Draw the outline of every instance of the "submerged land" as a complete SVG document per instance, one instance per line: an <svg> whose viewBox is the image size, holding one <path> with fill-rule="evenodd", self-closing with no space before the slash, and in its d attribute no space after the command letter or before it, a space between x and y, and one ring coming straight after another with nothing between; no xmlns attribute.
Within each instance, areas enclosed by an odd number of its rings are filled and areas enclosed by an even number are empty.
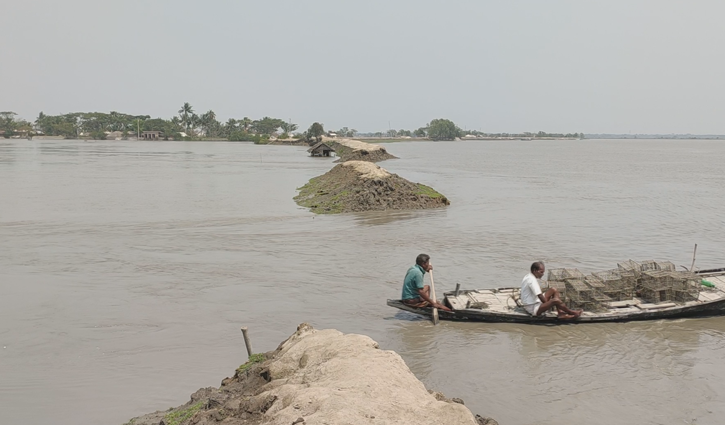
<svg viewBox="0 0 725 425"><path fill-rule="evenodd" d="M450 201L444 196L426 185L411 182L370 162L364 161L347 161L336 166L326 174L312 179L299 189L300 193L294 199L299 205L310 208L312 212L322 214L368 211L403 210L438 208L449 205Z"/></svg>
<svg viewBox="0 0 725 425"><path fill-rule="evenodd" d="M249 361L238 368L231 377L223 379L220 387L203 388L193 393L186 404L166 411L159 411L131 419L126 425L210 425L219 423L232 425L413 424L498 425L494 419L473 414L458 397L450 399L438 392L428 390L413 374L399 355L392 351L379 349L378 343L365 335L345 334L335 330L317 330L304 323L274 351L250 356Z"/></svg>
<svg viewBox="0 0 725 425"><path fill-rule="evenodd" d="M324 175L313 178L299 189L299 194L293 199L301 206L309 208L312 212L320 214L331 214L351 212L397 210L412 210L444 207L451 203L447 198L432 188L423 184L411 182L378 166L375 162L396 158L382 146L351 139L340 139L324 138L310 149L312 153L322 150L326 152L330 149L340 158L335 162L341 162Z"/></svg>

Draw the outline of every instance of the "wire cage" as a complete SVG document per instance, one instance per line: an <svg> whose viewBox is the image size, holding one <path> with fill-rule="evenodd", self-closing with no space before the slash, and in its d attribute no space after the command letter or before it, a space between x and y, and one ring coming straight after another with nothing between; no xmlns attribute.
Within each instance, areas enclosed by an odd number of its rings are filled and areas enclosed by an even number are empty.
<svg viewBox="0 0 725 425"><path fill-rule="evenodd" d="M659 302L672 301L683 303L696 300L699 295L699 280L697 276L691 273L661 270L642 272L640 295L647 301L655 303Z"/></svg>
<svg viewBox="0 0 725 425"><path fill-rule="evenodd" d="M590 311L594 309L595 302L593 298L594 290L586 284L583 280L571 278L566 280L566 291L567 297L566 301L570 308L581 308Z"/></svg>
<svg viewBox="0 0 725 425"><path fill-rule="evenodd" d="M566 282L570 279L578 280L582 280L585 279L585 275L577 269L575 268L573 269L563 269L565 274L564 279Z"/></svg>
<svg viewBox="0 0 725 425"><path fill-rule="evenodd" d="M653 260L645 260L640 262L640 268L641 272L654 271L659 270L659 268L657 262Z"/></svg>
<svg viewBox="0 0 725 425"><path fill-rule="evenodd" d="M698 300L701 289L700 278L692 272L677 272L673 262L648 260L638 262L628 260L617 264L617 268L585 275L576 269L550 269L549 274L549 287L556 287L571 307L594 311L601 309L606 302L631 300L637 297L648 303L676 302L683 303Z"/></svg>
<svg viewBox="0 0 725 425"><path fill-rule="evenodd" d="M584 282L590 287L595 290L602 291L606 286L602 279L601 279L597 276L592 274L585 277Z"/></svg>
<svg viewBox="0 0 725 425"><path fill-rule="evenodd" d="M548 271L548 275L547 280L550 281L564 281L564 280L566 276L565 271L567 269L560 268L556 268L558 269L549 269Z"/></svg>
<svg viewBox="0 0 725 425"><path fill-rule="evenodd" d="M605 304L614 300L610 297L602 292L595 290L592 296L592 304L589 308L593 311L599 311L606 310Z"/></svg>
<svg viewBox="0 0 725 425"><path fill-rule="evenodd" d="M552 280L548 280L548 287L551 288L557 289L562 299L566 298L566 284L564 281Z"/></svg>
<svg viewBox="0 0 725 425"><path fill-rule="evenodd" d="M617 264L619 270L625 272L633 274L635 279L639 279L641 272L641 265L633 260L628 260Z"/></svg>
<svg viewBox="0 0 725 425"><path fill-rule="evenodd" d="M689 272L672 272L678 279L673 288L674 296L674 301L684 303L686 302L698 300L701 287L701 278L693 273Z"/></svg>
<svg viewBox="0 0 725 425"><path fill-rule="evenodd" d="M636 284L636 280L634 273L619 269L612 269L610 270L593 273L604 285L604 288L600 291L614 300L619 301L633 299Z"/></svg>
<svg viewBox="0 0 725 425"><path fill-rule="evenodd" d="M657 270L668 271L674 272L676 271L676 267L674 263L667 261L663 261L665 262L656 262L657 268Z"/></svg>

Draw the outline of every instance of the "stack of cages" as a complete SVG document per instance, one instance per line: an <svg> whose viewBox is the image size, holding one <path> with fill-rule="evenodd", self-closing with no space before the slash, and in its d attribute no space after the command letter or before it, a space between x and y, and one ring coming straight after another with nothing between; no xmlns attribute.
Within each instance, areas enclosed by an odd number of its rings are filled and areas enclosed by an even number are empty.
<svg viewBox="0 0 725 425"><path fill-rule="evenodd" d="M674 264L667 261L659 262L652 260L647 260L640 263L641 274L640 275L638 288L642 298L647 302L656 303L673 301L682 303L694 300L699 296L699 287L695 284L696 280L694 274L677 272Z"/></svg>
<svg viewBox="0 0 725 425"><path fill-rule="evenodd" d="M630 260L617 264L619 272L632 274L637 281L640 277L641 271L642 266L638 263L632 260Z"/></svg>
<svg viewBox="0 0 725 425"><path fill-rule="evenodd" d="M656 261L652 260L644 260L639 263L640 265L640 269L642 273L650 271L656 271L660 270Z"/></svg>
<svg viewBox="0 0 725 425"><path fill-rule="evenodd" d="M566 277L565 269L549 269L548 277L547 280L549 288L554 288L558 290L562 299L566 299L566 292L565 275Z"/></svg>
<svg viewBox="0 0 725 425"><path fill-rule="evenodd" d="M576 269L564 269L564 280L566 284L566 291L567 297L566 302L570 308L582 309L590 311L596 310L596 297L592 288L585 283L585 275Z"/></svg>
<svg viewBox="0 0 725 425"><path fill-rule="evenodd" d="M676 267L673 263L668 261L663 261L665 262L656 262L657 270L665 271L674 272L676 271Z"/></svg>
<svg viewBox="0 0 725 425"><path fill-rule="evenodd" d="M600 310L604 309L603 304L610 302L614 299L605 293L607 287L603 280L596 276L597 275L591 274L593 275L586 276L584 280L585 284L592 289L591 297L592 305L591 309Z"/></svg>
<svg viewBox="0 0 725 425"><path fill-rule="evenodd" d="M684 303L691 301L695 301L699 298L699 294L701 287L701 278L695 274L690 272L677 272L673 271L668 273L670 273L674 275L677 280L673 289L675 302Z"/></svg>
<svg viewBox="0 0 725 425"><path fill-rule="evenodd" d="M640 295L647 303L654 303L669 302L674 300L674 289L679 280L676 273L658 270L648 270L642 272L640 285L639 289Z"/></svg>
<svg viewBox="0 0 725 425"><path fill-rule="evenodd" d="M619 269L613 269L611 270L594 273L594 275L602 281L604 285L603 293L615 301L633 300L636 283L636 279L634 273Z"/></svg>
<svg viewBox="0 0 725 425"><path fill-rule="evenodd" d="M639 290L641 273L642 273L642 268L641 264L636 262L632 260L628 260L617 264L618 268L618 271L623 278L625 280L632 285L632 296L634 297Z"/></svg>

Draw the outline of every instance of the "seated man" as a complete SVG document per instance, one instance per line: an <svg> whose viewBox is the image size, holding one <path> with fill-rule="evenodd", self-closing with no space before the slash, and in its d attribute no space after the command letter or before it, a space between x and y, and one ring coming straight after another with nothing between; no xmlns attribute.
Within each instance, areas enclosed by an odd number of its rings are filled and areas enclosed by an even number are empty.
<svg viewBox="0 0 725 425"><path fill-rule="evenodd" d="M552 308L556 308L558 314L558 318L564 320L577 318L581 315L583 310L572 310L567 307L561 299L557 289L551 288L542 294L538 281L543 275L545 271L545 265L541 262L536 262L531 265L531 273L527 274L523 279L520 293L521 302L528 313L534 316L539 316Z"/></svg>
<svg viewBox="0 0 725 425"><path fill-rule="evenodd" d="M432 269L429 256L425 254L419 254L416 259L416 265L412 266L407 272L404 281L401 298L403 303L415 307L425 307L430 306L447 311L451 311L449 308L437 302L434 303L430 297L430 285L424 285L424 274Z"/></svg>

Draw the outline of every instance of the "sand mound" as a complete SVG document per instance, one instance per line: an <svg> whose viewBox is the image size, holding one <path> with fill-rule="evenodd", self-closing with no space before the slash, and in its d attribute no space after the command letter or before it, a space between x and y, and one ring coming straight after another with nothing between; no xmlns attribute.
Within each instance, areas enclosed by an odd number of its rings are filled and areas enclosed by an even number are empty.
<svg viewBox="0 0 725 425"><path fill-rule="evenodd" d="M334 330L315 330L307 324L301 324L295 333L274 352L264 355L268 359L259 363L242 365L233 378L226 378L219 389L211 388L202 389L193 394L189 403L176 409L151 414L132 420L133 425L183 425L187 424L206 425L221 423L232 425L251 424L280 425L303 424L307 425L328 424L437 424L497 424L491 419L473 415L459 399L449 400L439 393L430 392L415 378L399 355L391 351L379 350L376 342L366 336L350 334L346 335Z"/></svg>
<svg viewBox="0 0 725 425"><path fill-rule="evenodd" d="M388 153L385 148L379 145L373 144L351 139L342 139L325 137L321 140L326 144L334 149L336 154L340 158L334 162L357 161L377 162L397 158Z"/></svg>
<svg viewBox="0 0 725 425"><path fill-rule="evenodd" d="M429 187L418 183L413 183L387 171L368 161L348 161L336 166L326 174L312 179L301 189L295 200L299 205L310 208L314 213L341 213L346 212L423 209L443 207L450 204L447 198Z"/></svg>

